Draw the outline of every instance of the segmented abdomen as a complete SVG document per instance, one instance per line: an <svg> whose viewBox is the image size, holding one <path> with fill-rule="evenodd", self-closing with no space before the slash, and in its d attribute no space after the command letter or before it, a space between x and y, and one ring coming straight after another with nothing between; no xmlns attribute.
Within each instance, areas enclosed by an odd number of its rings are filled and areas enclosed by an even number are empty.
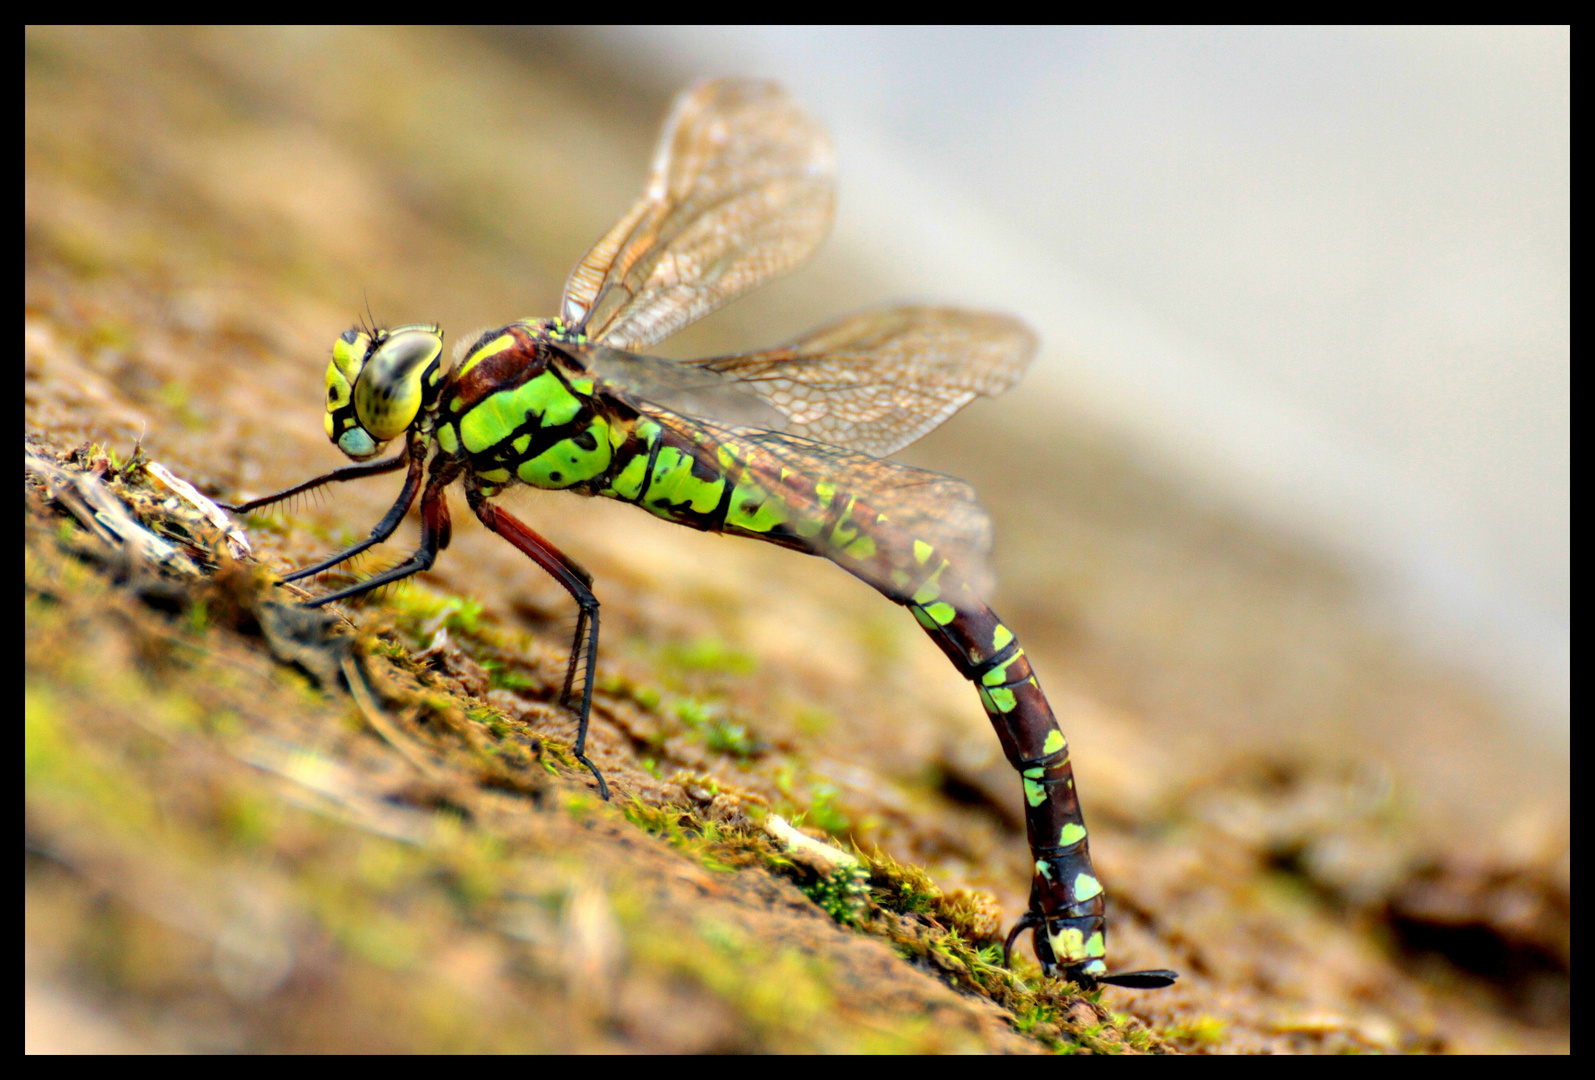
<svg viewBox="0 0 1595 1080"><path fill-rule="evenodd" d="M618 451L607 484L593 493L636 503L657 516L698 529L747 536L829 558L909 610L976 690L1012 767L1021 775L1029 840L1034 860L1030 910L1046 927L1036 938L1042 963L1089 976L1105 975L1103 890L1093 870L1066 741L1019 643L936 544L916 535L861 497L795 467L806 449L801 439L770 443L761 433L715 428L684 419L667 428L643 416ZM904 474L914 471L880 462Z"/></svg>

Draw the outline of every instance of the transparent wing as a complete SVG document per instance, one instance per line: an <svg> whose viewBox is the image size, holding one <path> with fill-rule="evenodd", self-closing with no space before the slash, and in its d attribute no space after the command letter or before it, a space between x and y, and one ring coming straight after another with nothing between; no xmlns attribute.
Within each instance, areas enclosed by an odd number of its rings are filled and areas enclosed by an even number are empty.
<svg viewBox="0 0 1595 1080"><path fill-rule="evenodd" d="M1035 335L1021 322L1008 316L935 307L899 307L859 313L817 330L778 349L693 361L684 366L719 372L776 408L785 418L784 431L881 457L894 452L933 430L977 396L996 396L1016 384L1037 350Z"/></svg>
<svg viewBox="0 0 1595 1080"><path fill-rule="evenodd" d="M999 395L1019 380L1036 350L1035 336L1019 321L1006 316L933 307L897 307L850 316L777 349L678 363L595 345L564 347L606 380L640 398L686 415L786 432L878 456L891 454L937 427L976 396Z"/></svg>
<svg viewBox="0 0 1595 1080"><path fill-rule="evenodd" d="M994 583L991 561L993 534L990 518L979 504L973 487L957 478L909 466L799 436L738 426L724 426L659 410L643 410L658 422L702 442L734 444L742 464L766 490L781 491L789 473L802 477L808 486L822 482L836 489L836 498L853 495L889 520L873 527L891 530L907 540L893 547L905 553L906 565L896 565L884 557L862 562L821 546L818 552L886 592L894 593L901 588L891 580L893 569L906 572L911 579L924 575L924 568L912 563L912 540L930 544L982 598L989 596Z"/></svg>
<svg viewBox="0 0 1595 1080"><path fill-rule="evenodd" d="M588 343L577 344L562 340L559 346L589 370L602 378L611 392L618 391L635 403L650 403L686 417L710 419L721 423L782 431L788 428L786 415L733 377L711 369Z"/></svg>
<svg viewBox="0 0 1595 1080"><path fill-rule="evenodd" d="M932 545L940 556L948 559L980 597L989 596L994 581L991 566L993 531L989 516L979 504L973 487L957 478L782 433L740 430L737 437L778 461L781 467L798 470L859 498L878 512L888 515L891 528ZM861 574L880 588L892 588L889 574ZM849 560L842 564L857 573L857 565ZM902 567L914 575L921 571L913 565Z"/></svg>
<svg viewBox="0 0 1595 1080"><path fill-rule="evenodd" d="M747 79L707 81L680 96L663 131L644 198L582 258L567 282L561 314L569 327L618 348L635 348L654 343L810 255L829 229L834 209L834 156L826 132L773 82Z"/></svg>

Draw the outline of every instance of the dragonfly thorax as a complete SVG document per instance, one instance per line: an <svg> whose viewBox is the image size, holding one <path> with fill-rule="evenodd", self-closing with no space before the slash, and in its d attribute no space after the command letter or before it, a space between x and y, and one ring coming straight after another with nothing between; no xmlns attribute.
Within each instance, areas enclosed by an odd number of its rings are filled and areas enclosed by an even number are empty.
<svg viewBox="0 0 1595 1080"><path fill-rule="evenodd" d="M432 325L414 325L368 332L355 327L343 333L334 344L333 355L326 372L327 400L324 427L329 438L350 458L360 462L377 456L387 442L409 430L422 410L434 407L441 379L442 330Z"/></svg>

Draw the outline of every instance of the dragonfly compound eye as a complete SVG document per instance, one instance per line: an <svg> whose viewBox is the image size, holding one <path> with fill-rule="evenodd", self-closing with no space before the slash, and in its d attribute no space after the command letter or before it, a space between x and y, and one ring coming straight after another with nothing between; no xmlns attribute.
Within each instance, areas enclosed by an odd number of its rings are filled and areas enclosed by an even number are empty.
<svg viewBox="0 0 1595 1080"><path fill-rule="evenodd" d="M372 336L356 328L352 328L343 333L334 344L332 358L326 370L326 410L324 416L324 429L328 437L350 457L359 460L373 455L377 449L375 441L360 428L353 402L353 388L373 348Z"/></svg>
<svg viewBox="0 0 1595 1080"><path fill-rule="evenodd" d="M411 426L422 406L429 373L436 371L442 350L442 333L435 327L403 327L395 330L379 342L366 360L353 385L353 401L356 420L374 443L382 443L402 434Z"/></svg>

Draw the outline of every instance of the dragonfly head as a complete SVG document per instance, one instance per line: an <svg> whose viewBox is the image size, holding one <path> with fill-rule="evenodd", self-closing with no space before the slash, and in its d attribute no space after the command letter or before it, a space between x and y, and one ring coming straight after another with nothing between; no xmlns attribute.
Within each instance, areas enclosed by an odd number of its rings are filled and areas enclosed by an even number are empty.
<svg viewBox="0 0 1595 1080"><path fill-rule="evenodd" d="M437 326L415 325L368 332L356 327L344 332L333 345L333 356L326 371L327 403L324 424L328 437L350 458L359 462L376 456L387 442L409 430L424 406L434 403L442 375L440 363L443 341L442 331Z"/></svg>

